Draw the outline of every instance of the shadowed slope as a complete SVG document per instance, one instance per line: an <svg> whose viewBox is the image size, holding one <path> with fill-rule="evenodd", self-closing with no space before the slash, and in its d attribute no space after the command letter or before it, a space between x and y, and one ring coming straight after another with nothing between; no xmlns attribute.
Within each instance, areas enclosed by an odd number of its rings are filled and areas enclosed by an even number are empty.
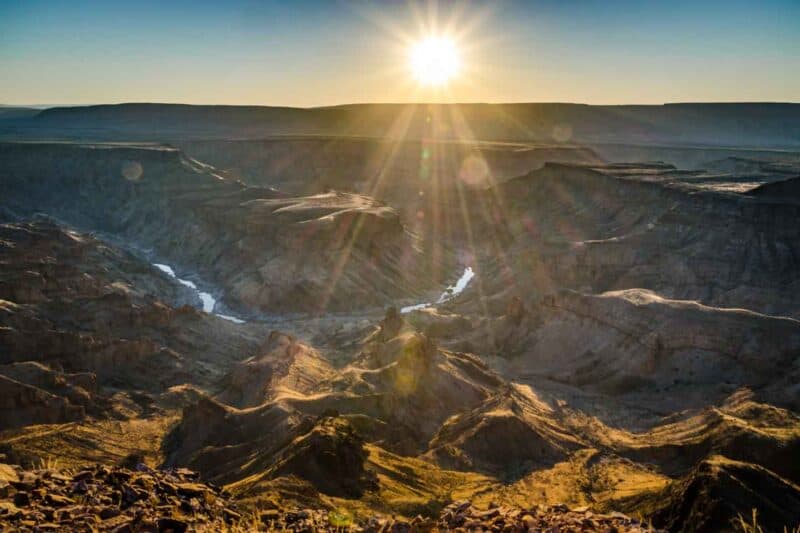
<svg viewBox="0 0 800 533"><path fill-rule="evenodd" d="M86 229L103 231L153 251L158 260L197 274L220 289L231 305L264 311L317 311L330 307L338 310L385 303L395 298L418 294L421 289L438 285L428 272L438 272L417 248L414 237L405 231L394 209L361 195L329 193L291 199L271 189L246 187L240 182L223 178L214 169L183 156L179 151L163 147L91 146L60 144L0 144L0 168L6 169L1 179L8 192L3 204L21 216L43 210Z"/></svg>

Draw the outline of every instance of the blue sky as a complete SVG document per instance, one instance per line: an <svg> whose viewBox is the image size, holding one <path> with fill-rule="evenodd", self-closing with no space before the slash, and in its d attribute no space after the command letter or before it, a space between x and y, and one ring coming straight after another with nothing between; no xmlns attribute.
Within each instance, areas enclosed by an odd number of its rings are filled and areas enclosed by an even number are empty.
<svg viewBox="0 0 800 533"><path fill-rule="evenodd" d="M691 101L800 101L800 4L798 0L662 2L658 1L563 1L431 2L303 1L153 2L1 0L0 9L0 104L75 104L141 101L310 106L363 102L452 100L464 102L561 101L604 104ZM456 41L464 63L461 74L444 88L434 90L416 85L407 67L407 51L412 42L429 33L449 33Z"/></svg>

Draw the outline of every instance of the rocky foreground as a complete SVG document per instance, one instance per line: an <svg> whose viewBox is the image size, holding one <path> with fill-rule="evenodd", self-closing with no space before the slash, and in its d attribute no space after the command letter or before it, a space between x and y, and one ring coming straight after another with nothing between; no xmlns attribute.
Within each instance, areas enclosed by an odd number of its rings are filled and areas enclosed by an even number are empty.
<svg viewBox="0 0 800 533"><path fill-rule="evenodd" d="M0 526L3 531L107 531L120 532L249 531L344 531L389 532L436 531L478 531L509 532L540 531L623 532L652 531L647 525L620 513L598 514L584 508L569 509L566 505L542 506L533 505L525 510L493 505L480 510L469 502L452 503L443 509L438 519L418 517L408 521L394 517L374 516L364 519L354 519L347 511L323 509L270 509L243 512L231 501L227 492L213 485L200 482L196 473L186 468L155 470L141 464L132 469L92 465L78 471L64 471L48 469L25 470L15 465L0 464Z"/></svg>
<svg viewBox="0 0 800 533"><path fill-rule="evenodd" d="M197 482L197 473L184 469L157 471L140 464L135 469L113 468L96 465L77 471L60 471L48 469L24 470L17 466L0 464L0 523L5 531L155 531L218 530L240 521L242 517L220 489L211 485Z"/></svg>
<svg viewBox="0 0 800 533"><path fill-rule="evenodd" d="M475 509L469 502L453 503L444 509L434 528L441 530L476 531L498 531L509 532L540 531L587 532L591 531L620 532L654 531L648 524L644 524L621 513L601 514L594 513L586 507L571 509L562 504L544 507L535 505L528 509L513 509L492 505L486 510Z"/></svg>

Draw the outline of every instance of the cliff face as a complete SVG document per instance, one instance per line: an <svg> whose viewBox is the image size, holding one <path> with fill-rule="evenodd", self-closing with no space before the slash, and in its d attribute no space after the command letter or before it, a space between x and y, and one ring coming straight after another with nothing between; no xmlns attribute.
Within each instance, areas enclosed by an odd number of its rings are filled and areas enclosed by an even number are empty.
<svg viewBox="0 0 800 533"><path fill-rule="evenodd" d="M763 202L741 195L687 191L674 187L611 176L583 168L551 164L542 169L499 185L490 194L475 200L497 214L499 224L485 224L476 216L471 226L490 243L501 240L511 244L487 251L487 257L504 253L509 271L498 276L500 266L487 260L490 270L481 277L493 285L484 289L490 293L508 290L541 295L559 287L594 293L635 288L647 289L667 298L693 300L714 306L743 308L774 315L797 316L795 293L799 255L797 226L789 222L800 214L790 202Z"/></svg>
<svg viewBox="0 0 800 533"><path fill-rule="evenodd" d="M423 259L411 236L405 231L394 209L359 194L331 193L292 198L271 189L249 187L216 174L214 169L187 158L173 148L3 144L0 148L0 164L6 171L2 180L8 192L3 205L12 213L23 215L44 211L87 230L105 232L134 245L153 250L160 260L190 270L219 287L232 306L263 311L342 309L358 304L374 305L417 292L434 284L435 263Z"/></svg>
<svg viewBox="0 0 800 533"><path fill-rule="evenodd" d="M428 196L434 192L434 186L452 190L460 182L467 186L485 187L494 180L502 181L540 167L546 162L585 163L601 163L600 158L589 148L572 145L468 142L430 140L380 139L345 137L291 137L236 141L214 140L180 141L176 144L188 154L195 158L236 174L249 184L271 186L292 194L315 194L330 189L355 191L374 196L400 207L409 201L408 194L414 188Z"/></svg>
<svg viewBox="0 0 800 533"><path fill-rule="evenodd" d="M257 346L246 329L186 306L172 307L191 295L139 257L45 218L33 222L0 224L0 375L5 401L0 410L0 428L81 420L87 415L105 417L113 414L117 403L109 399L108 387L157 393L190 381L201 387L210 386L237 353L247 353Z"/></svg>

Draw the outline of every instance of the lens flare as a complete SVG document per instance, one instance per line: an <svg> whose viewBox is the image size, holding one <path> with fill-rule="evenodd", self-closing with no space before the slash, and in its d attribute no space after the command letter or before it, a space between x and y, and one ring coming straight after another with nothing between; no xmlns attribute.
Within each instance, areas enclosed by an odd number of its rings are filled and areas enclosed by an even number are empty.
<svg viewBox="0 0 800 533"><path fill-rule="evenodd" d="M461 63L457 47L451 39L444 37L430 36L412 45L409 54L409 62L412 74L417 81L424 85L444 85L458 73Z"/></svg>

